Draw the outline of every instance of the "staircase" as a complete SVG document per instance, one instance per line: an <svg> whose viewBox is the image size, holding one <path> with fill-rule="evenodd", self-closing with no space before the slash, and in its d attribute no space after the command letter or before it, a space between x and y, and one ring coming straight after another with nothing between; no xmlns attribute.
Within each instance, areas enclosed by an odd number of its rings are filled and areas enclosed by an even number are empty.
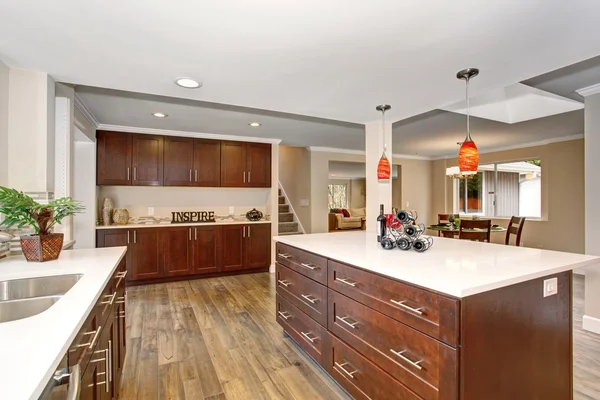
<svg viewBox="0 0 600 400"><path fill-rule="evenodd" d="M289 204L287 199L281 188L279 190L279 206L279 222L278 231L279 235L290 235L303 234L297 221L297 217Z"/></svg>

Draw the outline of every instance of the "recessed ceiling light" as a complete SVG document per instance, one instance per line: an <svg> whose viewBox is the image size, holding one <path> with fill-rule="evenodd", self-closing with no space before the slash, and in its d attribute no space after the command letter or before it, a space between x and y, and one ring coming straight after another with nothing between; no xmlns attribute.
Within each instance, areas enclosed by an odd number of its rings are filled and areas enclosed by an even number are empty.
<svg viewBox="0 0 600 400"><path fill-rule="evenodd" d="M261 126L261 123L257 122L253 122L249 123L249 126L253 127L257 127Z"/></svg>
<svg viewBox="0 0 600 400"><path fill-rule="evenodd" d="M158 118L164 118L168 117L168 114L160 112L156 112L152 113L152 115Z"/></svg>
<svg viewBox="0 0 600 400"><path fill-rule="evenodd" d="M201 83L193 79L189 78L179 78L174 82L179 86L186 88L193 89L201 87L202 85Z"/></svg>

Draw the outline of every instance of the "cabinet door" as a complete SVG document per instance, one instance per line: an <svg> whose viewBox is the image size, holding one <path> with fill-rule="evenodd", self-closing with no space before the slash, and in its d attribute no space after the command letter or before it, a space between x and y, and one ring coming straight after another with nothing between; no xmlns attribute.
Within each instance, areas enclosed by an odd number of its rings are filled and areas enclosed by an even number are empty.
<svg viewBox="0 0 600 400"><path fill-rule="evenodd" d="M110 400L117 397L115 395L119 389L115 385L114 354L114 345L115 341L114 328L114 318L109 318L105 324L101 337L95 351L97 356L108 357L105 361L105 373L103 376L105 384L100 386L105 389L103 390L101 399L105 400Z"/></svg>
<svg viewBox="0 0 600 400"><path fill-rule="evenodd" d="M247 186L254 187L271 187L271 144L253 143L247 143L246 148L246 167L247 175L246 180Z"/></svg>
<svg viewBox="0 0 600 400"><path fill-rule="evenodd" d="M103 131L97 131L97 185L131 185L132 169L132 134L126 133Z"/></svg>
<svg viewBox="0 0 600 400"><path fill-rule="evenodd" d="M160 230L161 236L161 246L163 254L163 266L164 276L170 276L187 275L192 273L192 257L193 241L192 232L194 228L182 226L183 227L163 228Z"/></svg>
<svg viewBox="0 0 600 400"><path fill-rule="evenodd" d="M216 226L212 227L194 227L194 248L193 252L194 256L194 262L193 273L200 274L218 272L220 269L219 257L220 251L220 227Z"/></svg>
<svg viewBox="0 0 600 400"><path fill-rule="evenodd" d="M97 383L104 381L103 374L103 368L101 368L101 364L95 363L89 363L83 372L81 379L80 399L93 400L99 400L103 398L103 392L105 392L104 384L100 385Z"/></svg>
<svg viewBox="0 0 600 400"><path fill-rule="evenodd" d="M161 265L159 248L160 243L159 236L159 231L166 228L144 228L132 230L132 242L130 246L132 251L131 258L131 280L138 280L159 278L163 276Z"/></svg>
<svg viewBox="0 0 600 400"><path fill-rule="evenodd" d="M245 257L245 268L260 268L270 266L271 256L271 243L272 239L271 230L271 224L257 224L247 225L246 230Z"/></svg>
<svg viewBox="0 0 600 400"><path fill-rule="evenodd" d="M127 246L129 243L129 229L100 229L96 231L96 248L112 247Z"/></svg>
<svg viewBox="0 0 600 400"><path fill-rule="evenodd" d="M146 135L133 135L132 144L132 166L133 170L132 185L145 186L159 186L163 184L163 148L164 140L162 136Z"/></svg>
<svg viewBox="0 0 600 400"><path fill-rule="evenodd" d="M115 333L115 342L113 348L113 369L115 374L114 378L115 384L115 388L120 388L120 382L124 365L126 352L126 331L125 308L125 303L116 305L115 312L115 321L114 325Z"/></svg>
<svg viewBox="0 0 600 400"><path fill-rule="evenodd" d="M245 225L225 225L221 227L221 249L222 271L226 271L239 270L244 268L244 256L243 256L245 240Z"/></svg>
<svg viewBox="0 0 600 400"><path fill-rule="evenodd" d="M213 140L196 139L194 142L194 178L196 186L207 187L216 187L221 186L221 141Z"/></svg>
<svg viewBox="0 0 600 400"><path fill-rule="evenodd" d="M221 144L221 186L228 187L241 187L246 186L246 144L242 142L231 142L223 141Z"/></svg>
<svg viewBox="0 0 600 400"><path fill-rule="evenodd" d="M165 137L164 142L164 186L192 186L195 184L193 171L194 167L194 139L190 138Z"/></svg>

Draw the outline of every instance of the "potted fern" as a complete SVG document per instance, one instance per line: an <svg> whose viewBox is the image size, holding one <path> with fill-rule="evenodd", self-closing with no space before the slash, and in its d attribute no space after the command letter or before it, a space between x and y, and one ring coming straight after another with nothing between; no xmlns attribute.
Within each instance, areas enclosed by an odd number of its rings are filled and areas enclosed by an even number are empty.
<svg viewBox="0 0 600 400"><path fill-rule="evenodd" d="M84 207L78 202L69 197L59 198L47 204L40 204L24 193L16 190L0 186L0 213L6 217L0 222L0 226L21 228L25 226L32 226L36 234L28 235L22 235L20 239L23 252L28 261L37 261L41 262L57 259L61 252L64 238L62 233L53 233L54 224L60 224L64 218L83 211Z"/></svg>

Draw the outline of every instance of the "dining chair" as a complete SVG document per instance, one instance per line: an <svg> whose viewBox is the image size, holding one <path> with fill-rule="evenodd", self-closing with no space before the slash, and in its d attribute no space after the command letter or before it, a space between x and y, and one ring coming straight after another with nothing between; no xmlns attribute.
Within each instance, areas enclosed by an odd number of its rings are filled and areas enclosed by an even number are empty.
<svg viewBox="0 0 600 400"><path fill-rule="evenodd" d="M456 219L460 218L459 217L459 214L438 214L438 225L442 223L447 223L451 222L449 220L450 216L452 216ZM454 232L448 232L438 231L438 236L441 236L450 238L454 238Z"/></svg>
<svg viewBox="0 0 600 400"><path fill-rule="evenodd" d="M459 239L461 239L476 241L485 241L490 242L491 224L492 220L467 220L463 219L460 222ZM462 229L480 229L475 231L465 231Z"/></svg>
<svg viewBox="0 0 600 400"><path fill-rule="evenodd" d="M516 235L515 245L520 246L521 237L526 217L520 217L512 216L509 223L507 227L505 243L506 245L510 245L510 238L511 234Z"/></svg>

